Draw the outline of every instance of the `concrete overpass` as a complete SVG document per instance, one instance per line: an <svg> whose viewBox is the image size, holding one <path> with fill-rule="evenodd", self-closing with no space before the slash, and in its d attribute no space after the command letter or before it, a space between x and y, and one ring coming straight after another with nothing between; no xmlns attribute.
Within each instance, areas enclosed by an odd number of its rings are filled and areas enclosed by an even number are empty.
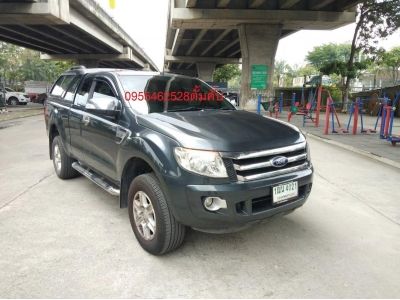
<svg viewBox="0 0 400 300"><path fill-rule="evenodd" d="M302 29L321 30L334 29L355 21L355 15L354 6L361 1L353 0L170 0L170 6L165 59L165 68L172 72L198 76L204 80L211 81L213 72L217 65L232 63L242 63L241 100L255 99L255 92L250 89L251 71L252 65L266 65L268 69L267 88L266 94L270 96L272 83L275 53L280 39ZM296 45L293 45L293 51L296 51Z"/></svg>
<svg viewBox="0 0 400 300"><path fill-rule="evenodd" d="M70 59L89 67L109 67L157 70L157 66L117 23L93 0L0 0L0 40L42 52L41 57L45 59Z"/></svg>

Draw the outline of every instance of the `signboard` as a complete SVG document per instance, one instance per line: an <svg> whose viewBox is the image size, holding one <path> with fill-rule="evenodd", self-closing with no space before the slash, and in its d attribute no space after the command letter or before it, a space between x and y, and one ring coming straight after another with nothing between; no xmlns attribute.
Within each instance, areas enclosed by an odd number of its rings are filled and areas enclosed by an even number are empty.
<svg viewBox="0 0 400 300"><path fill-rule="evenodd" d="M251 89L256 89L258 90L267 89L268 69L267 65L252 65L251 68Z"/></svg>

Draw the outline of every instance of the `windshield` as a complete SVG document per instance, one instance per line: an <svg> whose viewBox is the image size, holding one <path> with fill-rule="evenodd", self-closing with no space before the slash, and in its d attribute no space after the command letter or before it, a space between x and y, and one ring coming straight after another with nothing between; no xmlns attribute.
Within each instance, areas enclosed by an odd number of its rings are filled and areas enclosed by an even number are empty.
<svg viewBox="0 0 400 300"><path fill-rule="evenodd" d="M142 75L120 75L120 80L123 87L125 100L129 102L132 108L139 112L144 114L155 113L183 111L208 110L208 109L217 110L235 110L234 106L224 98L222 94L218 92L200 80L193 78L169 75L146 76Z"/></svg>

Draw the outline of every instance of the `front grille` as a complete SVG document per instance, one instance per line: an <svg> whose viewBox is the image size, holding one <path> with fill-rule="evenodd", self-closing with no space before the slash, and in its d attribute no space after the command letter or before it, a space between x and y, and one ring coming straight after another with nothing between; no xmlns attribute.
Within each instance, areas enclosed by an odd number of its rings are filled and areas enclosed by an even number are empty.
<svg viewBox="0 0 400 300"><path fill-rule="evenodd" d="M291 146L267 150L254 152L235 154L231 154L230 157L232 161L233 168L239 181L247 181L260 179L282 175L304 169L308 167L306 142L302 142ZM277 167L272 164L273 159L278 156L285 156L288 160L286 165L281 167Z"/></svg>

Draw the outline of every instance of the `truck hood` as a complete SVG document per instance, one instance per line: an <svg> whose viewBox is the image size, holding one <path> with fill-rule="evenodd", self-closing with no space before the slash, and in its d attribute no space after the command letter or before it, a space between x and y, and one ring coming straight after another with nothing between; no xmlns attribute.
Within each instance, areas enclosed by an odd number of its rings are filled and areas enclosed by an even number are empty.
<svg viewBox="0 0 400 300"><path fill-rule="evenodd" d="M147 115L139 115L137 118L139 124L143 126L159 132L174 139L184 147L196 149L237 152L242 152L263 150L287 146L304 141L304 137L296 127L287 123L273 119L261 116L257 114L245 111L204 110L206 111L196 111L155 113Z"/></svg>

